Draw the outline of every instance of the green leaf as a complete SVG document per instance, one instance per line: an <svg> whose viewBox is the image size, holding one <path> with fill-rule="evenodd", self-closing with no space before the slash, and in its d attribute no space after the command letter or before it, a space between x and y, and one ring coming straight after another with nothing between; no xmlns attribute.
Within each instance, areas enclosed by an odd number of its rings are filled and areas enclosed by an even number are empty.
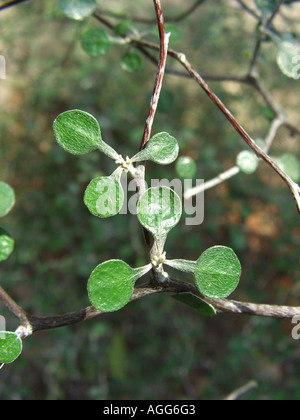
<svg viewBox="0 0 300 420"><path fill-rule="evenodd" d="M158 239L165 240L169 231L178 224L182 214L182 204L178 195L171 188L161 187L149 188L141 197L138 203L137 210L138 219L142 225Z"/></svg>
<svg viewBox="0 0 300 420"><path fill-rule="evenodd" d="M298 159L293 155L289 153L286 153L281 156L278 163L282 170L295 182L299 182L300 178L300 165Z"/></svg>
<svg viewBox="0 0 300 420"><path fill-rule="evenodd" d="M127 35L131 32L133 27L134 27L134 22L130 20L124 20L117 24L114 30L116 35L125 37Z"/></svg>
<svg viewBox="0 0 300 420"><path fill-rule="evenodd" d="M85 52L94 57L98 57L106 55L110 51L112 44L108 32L103 29L95 28L96 29L91 29L87 31L82 35L81 42L82 47Z"/></svg>
<svg viewBox="0 0 300 420"><path fill-rule="evenodd" d="M300 43L295 39L288 39L282 38L278 43L278 48L277 63L280 69L287 77L292 78L296 80L300 79L300 72L299 74L300 67L299 62L300 64Z"/></svg>
<svg viewBox="0 0 300 420"><path fill-rule="evenodd" d="M14 191L7 183L0 181L0 217L2 217L8 214L13 207L15 203L15 195Z"/></svg>
<svg viewBox="0 0 300 420"><path fill-rule="evenodd" d="M1 227L0 229L0 262L5 260L10 256L13 251L14 247L14 241L12 237L4 230Z"/></svg>
<svg viewBox="0 0 300 420"><path fill-rule="evenodd" d="M121 61L121 65L122 69L128 72L135 72L141 69L143 64L143 59L142 55L138 52L134 50L130 50L132 51L128 51L122 58Z"/></svg>
<svg viewBox="0 0 300 420"><path fill-rule="evenodd" d="M237 165L243 173L250 174L254 173L257 169L258 167L259 160L255 154L253 152L249 151L242 151L242 152L238 154L236 164L237 162Z"/></svg>
<svg viewBox="0 0 300 420"><path fill-rule="evenodd" d="M92 15L96 7L96 1L94 0L60 0L60 7L67 17L68 17L75 20L82 20Z"/></svg>
<svg viewBox="0 0 300 420"><path fill-rule="evenodd" d="M85 154L97 149L98 149L110 157L115 160L119 157L118 153L103 141L102 139L100 127L98 121L91 115L83 111L77 110L70 110L72 111L67 111L59 115L54 122L54 132L57 141L62 148L68 152L76 155Z"/></svg>
<svg viewBox="0 0 300 420"><path fill-rule="evenodd" d="M195 276L196 284L200 292L206 297L220 299L228 297L238 286L241 274L241 265L236 255L232 249L222 246L215 246L205 251L200 257L197 262Z"/></svg>
<svg viewBox="0 0 300 420"><path fill-rule="evenodd" d="M150 160L162 165L166 165L171 163L175 161L178 157L179 149L178 143L176 139L165 132L154 135L149 141L146 146L146 148L141 151L132 158L132 162L136 162Z"/></svg>
<svg viewBox="0 0 300 420"><path fill-rule="evenodd" d="M178 175L181 179L193 179L196 174L197 170L196 164L194 160L191 158L187 156L181 156L176 163L176 171Z"/></svg>
<svg viewBox="0 0 300 420"><path fill-rule="evenodd" d="M92 214L98 217L102 218L106 218L111 217L119 213L123 205L124 201L124 192L119 180L113 176L109 177L98 177L92 180L86 190L84 198L84 202L87 207Z"/></svg>
<svg viewBox="0 0 300 420"><path fill-rule="evenodd" d="M4 364L8 364L13 362L18 358L22 351L22 341L18 335L12 332L0 332L0 363Z"/></svg>
<svg viewBox="0 0 300 420"><path fill-rule="evenodd" d="M216 315L216 311L214 307L203 300L197 296L193 294L188 292L183 292L185 293L180 293L172 295L171 297L180 302L191 307L202 315L207 316L214 316Z"/></svg>
<svg viewBox="0 0 300 420"><path fill-rule="evenodd" d="M129 302L132 296L134 289L134 285L137 280L151 270L151 264L147 265L147 266L135 269L132 268L122 260L111 260L101 264L94 270L89 279L88 284L88 288L89 298L93 306L104 312L111 312L119 310Z"/></svg>
<svg viewBox="0 0 300 420"><path fill-rule="evenodd" d="M179 260L165 261L165 264L181 271L190 273L194 275L196 284L200 292L206 297L214 299L220 299L228 297L236 288L238 286L241 274L241 265L238 258L232 249L224 246L215 246L205 251L196 262L185 260Z"/></svg>

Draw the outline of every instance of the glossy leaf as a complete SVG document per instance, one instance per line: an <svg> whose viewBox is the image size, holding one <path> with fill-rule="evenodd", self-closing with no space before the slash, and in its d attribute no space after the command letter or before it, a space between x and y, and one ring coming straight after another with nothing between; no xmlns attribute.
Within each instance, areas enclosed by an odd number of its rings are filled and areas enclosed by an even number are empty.
<svg viewBox="0 0 300 420"><path fill-rule="evenodd" d="M279 165L286 174L295 182L299 182L300 178L300 165L298 159L293 155L289 153L286 153L281 156L278 163Z"/></svg>
<svg viewBox="0 0 300 420"><path fill-rule="evenodd" d="M155 135L149 141L145 149L141 151L132 158L132 162L136 162L150 160L160 164L165 165L169 164L173 162L177 159L179 151L178 141L167 133L163 132Z"/></svg>
<svg viewBox="0 0 300 420"><path fill-rule="evenodd" d="M234 251L230 248L222 246L215 246L205 251L196 262L185 260L179 260L165 261L165 264L170 266L178 270L190 273L194 275L196 284L200 292L206 297L216 299L220 299L228 297L236 288L238 286L241 274L241 265Z"/></svg>
<svg viewBox="0 0 300 420"><path fill-rule="evenodd" d="M101 218L107 218L115 215L119 213L123 205L124 201L124 192L122 187L118 179L112 176L110 177L98 177L91 181L85 192L84 201L90 212L94 215Z"/></svg>
<svg viewBox="0 0 300 420"><path fill-rule="evenodd" d="M157 238L165 238L170 230L178 224L182 214L182 204L178 195L172 189L165 187L155 187L147 190L141 197L138 203L137 210L138 218L141 224Z"/></svg>
<svg viewBox="0 0 300 420"><path fill-rule="evenodd" d="M250 174L254 173L257 169L258 167L259 160L253 152L249 151L243 151L237 155L237 165L243 173Z"/></svg>
<svg viewBox="0 0 300 420"><path fill-rule="evenodd" d="M94 57L98 57L106 55L110 51L112 44L108 32L103 29L98 28L94 28L87 31L82 35L81 42L82 47L85 52Z"/></svg>
<svg viewBox="0 0 300 420"><path fill-rule="evenodd" d="M91 15L94 11L96 7L96 1L94 0L60 0L60 7L67 17L68 17L75 20L82 20L86 18Z"/></svg>
<svg viewBox="0 0 300 420"><path fill-rule="evenodd" d="M143 64L143 59L142 55L138 52L134 50L130 50L122 57L121 61L121 65L122 69L128 72L135 72L141 69Z"/></svg>
<svg viewBox="0 0 300 420"><path fill-rule="evenodd" d="M214 307L192 293L184 292L185 293L180 293L172 295L172 298L190 307L198 312L202 315L208 316L212 316L216 315L216 311Z"/></svg>
<svg viewBox="0 0 300 420"><path fill-rule="evenodd" d="M13 362L18 358L22 351L22 341L17 334L16 334L12 332L0 332L0 363L3 364L8 364Z"/></svg>
<svg viewBox="0 0 300 420"><path fill-rule="evenodd" d="M176 171L178 175L181 179L193 179L196 174L197 169L195 161L191 158L187 156L181 156L176 163Z"/></svg>
<svg viewBox="0 0 300 420"><path fill-rule="evenodd" d="M15 195L14 191L7 183L0 181L0 217L2 217L8 214L13 207L15 203Z"/></svg>
<svg viewBox="0 0 300 420"><path fill-rule="evenodd" d="M10 256L14 249L14 240L6 231L1 228L0 229L0 262L5 260Z"/></svg>
<svg viewBox="0 0 300 420"><path fill-rule="evenodd" d="M135 282L144 275L151 269L151 265L135 269L132 268L122 260L111 260L101 264L94 270L89 279L88 284L88 288L89 298L93 306L102 311L107 312L117 311L126 305L130 300L132 296Z"/></svg>
<svg viewBox="0 0 300 420"><path fill-rule="evenodd" d="M113 159L118 159L118 155L116 151L106 144L102 139L100 127L98 121L91 115L83 111L77 110L71 110L60 114L54 122L54 131L57 141L62 148L70 153L77 155L88 153L96 149L98 149Z"/></svg>
<svg viewBox="0 0 300 420"><path fill-rule="evenodd" d="M278 42L278 51L277 62L280 69L287 77L292 78L296 80L300 79L300 71L299 73L300 67L300 43L295 39L283 39Z"/></svg>

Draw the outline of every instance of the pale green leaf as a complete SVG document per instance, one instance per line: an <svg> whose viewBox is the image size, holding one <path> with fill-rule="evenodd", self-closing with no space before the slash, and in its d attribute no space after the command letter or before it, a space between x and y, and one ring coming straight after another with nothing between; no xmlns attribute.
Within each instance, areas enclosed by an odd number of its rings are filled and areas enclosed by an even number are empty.
<svg viewBox="0 0 300 420"><path fill-rule="evenodd" d="M185 260L168 260L164 263L180 271L190 273L194 275L197 287L202 294L208 298L219 299L228 297L236 288L238 286L241 275L241 265L238 258L232 249L224 246L215 246L205 251L196 262Z"/></svg>
<svg viewBox="0 0 300 420"><path fill-rule="evenodd" d="M284 153L280 158L278 162L279 165L284 172L295 182L299 182L300 178L300 167L299 160L293 155L289 153Z"/></svg>
<svg viewBox="0 0 300 420"><path fill-rule="evenodd" d="M178 175L181 179L193 179L196 174L197 169L195 161L191 158L187 156L181 156L176 163L176 171Z"/></svg>
<svg viewBox="0 0 300 420"><path fill-rule="evenodd" d="M135 72L141 69L143 64L143 59L142 55L138 52L134 50L130 50L124 55L123 56L121 60L121 65L122 69L128 72Z"/></svg>
<svg viewBox="0 0 300 420"><path fill-rule="evenodd" d="M237 165L242 172L247 174L251 174L255 172L257 170L258 166L259 160L255 154L253 152L249 151L243 151L237 155Z"/></svg>
<svg viewBox="0 0 300 420"><path fill-rule="evenodd" d="M0 363L3 364L8 364L13 362L18 358L22 351L22 341L17 334L16 334L12 332L0 332Z"/></svg>
<svg viewBox="0 0 300 420"><path fill-rule="evenodd" d="M89 279L88 284L88 288L89 298L93 306L104 312L111 312L119 310L129 302L132 296L134 289L134 285L137 280L148 272L152 267L150 264L144 267L134 269L132 268L122 260L111 260L101 264L94 270Z"/></svg>
<svg viewBox="0 0 300 420"><path fill-rule="evenodd" d="M113 159L117 160L119 156L115 150L105 143L102 139L100 127L98 121L91 115L83 111L77 110L70 110L72 111L67 111L59 115L54 122L54 131L57 141L62 148L70 153L77 155L88 153L96 149L98 149Z"/></svg>
<svg viewBox="0 0 300 420"><path fill-rule="evenodd" d="M10 256L13 251L14 247L14 241L12 237L4 230L1 227L0 229L0 262L5 260Z"/></svg>
<svg viewBox="0 0 300 420"><path fill-rule="evenodd" d="M82 35L81 42L82 47L85 52L94 57L98 57L106 55L110 50L112 44L108 32L103 29L99 28L95 28L87 31Z"/></svg>
<svg viewBox="0 0 300 420"><path fill-rule="evenodd" d="M178 143L176 139L165 132L154 135L152 138L151 138L146 146L146 148L141 151L132 158L132 162L136 162L150 160L162 165L166 165L171 163L175 161L178 157L179 149Z"/></svg>
<svg viewBox="0 0 300 420"><path fill-rule="evenodd" d="M96 1L94 0L60 0L60 7L67 17L68 17L75 20L82 20L86 18L91 15L94 11L96 7Z"/></svg>
<svg viewBox="0 0 300 420"><path fill-rule="evenodd" d="M280 69L287 77L292 78L296 80L300 79L300 43L295 39L283 39L278 42L278 49L277 62Z"/></svg>
<svg viewBox="0 0 300 420"><path fill-rule="evenodd" d="M230 248L222 246L215 246L205 251L200 257L197 262L195 274L194 272L196 284L200 292L206 297L219 299L228 297L238 286L241 274L241 265L234 251Z"/></svg>
<svg viewBox="0 0 300 420"><path fill-rule="evenodd" d="M8 214L13 207L15 203L15 195L14 191L7 183L0 181L0 217L2 217Z"/></svg>
<svg viewBox="0 0 300 420"><path fill-rule="evenodd" d="M97 177L91 181L85 192L84 201L90 212L94 215L101 218L107 218L115 215L119 213L123 205L124 201L124 192L119 180L113 177Z"/></svg>
<svg viewBox="0 0 300 420"><path fill-rule="evenodd" d="M172 189L165 187L155 187L147 190L141 197L138 203L137 210L138 219L143 226L157 238L165 238L170 230L178 224L182 214L182 204L178 195Z"/></svg>

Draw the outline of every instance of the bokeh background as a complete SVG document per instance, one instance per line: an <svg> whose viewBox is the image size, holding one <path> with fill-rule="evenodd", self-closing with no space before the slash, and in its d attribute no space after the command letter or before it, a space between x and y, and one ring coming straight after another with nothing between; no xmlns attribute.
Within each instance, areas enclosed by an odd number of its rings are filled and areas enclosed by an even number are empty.
<svg viewBox="0 0 300 420"><path fill-rule="evenodd" d="M115 164L97 152L79 157L69 155L56 144L52 129L53 120L61 112L76 108L89 112L99 119L104 139L124 155L135 155L141 140L156 68L146 58L141 71L126 73L119 64L128 47L116 45L106 57L91 58L81 49L80 38L84 30L100 26L93 16L81 23L66 18L60 9L58 0L33 1L0 13L0 53L7 59L7 80L0 80L0 179L12 185L16 192L17 202L13 212L0 222L16 239L16 251L0 268L1 284L28 312L44 316L56 315L89 306L85 284L95 266L108 259L119 258L134 266L144 265L147 261L141 230L134 216L122 215L104 221L93 217L83 203L84 190L93 177L112 173ZM290 321L224 314L213 318L205 318L167 296L159 295L134 302L122 310L75 326L39 333L25 341L23 354L14 364L5 366L0 375L0 399L98 399L219 399L251 380L257 380L258 386L246 395L245 399L300 399L300 343L291 338L292 325ZM300 300L299 263L300 227L295 203L284 183L262 162L258 172L249 176L242 174L205 194L205 222L200 226L185 226L184 219L170 234L166 248L169 257L195 259L207 248L218 244L232 247L242 262L243 274L240 286L232 297L238 300L298 306ZM153 132L168 131L180 141L181 155L191 156L197 163L197 178L210 179L234 165L237 155L246 146L220 113L193 81L167 74L159 110ZM254 47L257 25L234 1L209 0L187 19L177 23L178 33L170 46L185 53L200 73L246 75ZM229 82L211 82L212 87L255 139L264 138L268 132L273 114L252 87ZM263 44L260 60L261 79L294 123L300 125L300 82L286 78L276 66L277 49L271 41ZM114 0L99 0L99 10L155 18L152 1ZM276 157L288 151L299 157L299 137L283 127L278 133L270 154ZM276 20L279 30L297 33L299 29L299 5L283 8L283 16ZM166 167L148 164L147 178L172 178L176 176L174 165ZM163 0L165 15L174 17L194 1ZM17 322L0 303L1 314L7 317L7 330L15 330ZM148 39L157 41L152 25L137 24L137 29L149 31ZM247 2L255 10L254 1Z"/></svg>

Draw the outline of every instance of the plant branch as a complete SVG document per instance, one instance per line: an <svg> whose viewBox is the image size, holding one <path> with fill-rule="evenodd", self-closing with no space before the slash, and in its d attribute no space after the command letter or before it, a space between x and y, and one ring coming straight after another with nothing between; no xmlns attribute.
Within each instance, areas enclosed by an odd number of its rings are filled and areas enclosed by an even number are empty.
<svg viewBox="0 0 300 420"><path fill-rule="evenodd" d="M144 149L150 139L152 127L157 109L163 82L168 54L168 50L169 40L170 34L165 34L165 27L163 15L161 7L160 0L154 0L154 2L156 13L159 31L160 41L160 56L159 63L154 89L152 96L145 127L143 136L140 148L140 150Z"/></svg>
<svg viewBox="0 0 300 420"><path fill-rule="evenodd" d="M0 286L0 299L13 315L19 319L20 325L21 326L25 328L30 334L31 332L31 325L27 315L25 311L12 299L4 289Z"/></svg>
<svg viewBox="0 0 300 420"><path fill-rule="evenodd" d="M1 5L0 7L0 11L1 11L8 8L15 6L26 1L29 1L27 0L14 0L12 1L8 1Z"/></svg>
<svg viewBox="0 0 300 420"><path fill-rule="evenodd" d="M206 0L197 0L193 5L188 8L183 12L182 12L176 16L173 16L165 17L165 22L176 23L177 23L185 19L195 12ZM144 17L134 16L128 16L125 14L116 13L112 11L104 10L100 11L104 15L110 16L115 18L124 20L125 19L129 19L134 22L138 23L149 24L154 24L158 21Z"/></svg>

